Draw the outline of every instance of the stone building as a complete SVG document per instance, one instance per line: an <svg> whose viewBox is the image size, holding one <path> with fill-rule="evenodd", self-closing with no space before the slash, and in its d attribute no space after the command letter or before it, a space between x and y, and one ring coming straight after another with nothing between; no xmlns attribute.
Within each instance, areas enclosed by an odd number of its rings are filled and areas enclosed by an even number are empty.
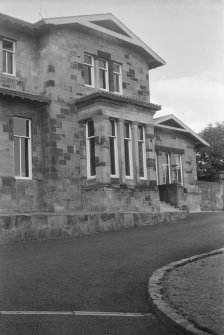
<svg viewBox="0 0 224 335"><path fill-rule="evenodd" d="M124 25L111 14L66 17L45 19L33 24L0 13L0 207L1 213L39 213L114 212L118 211L139 212L161 212L161 201L166 201L179 208L188 208L197 194L195 183L196 179L195 147L208 144L174 116L154 118L155 114L161 107L150 102L149 71L165 64L159 56L139 39Z"/></svg>

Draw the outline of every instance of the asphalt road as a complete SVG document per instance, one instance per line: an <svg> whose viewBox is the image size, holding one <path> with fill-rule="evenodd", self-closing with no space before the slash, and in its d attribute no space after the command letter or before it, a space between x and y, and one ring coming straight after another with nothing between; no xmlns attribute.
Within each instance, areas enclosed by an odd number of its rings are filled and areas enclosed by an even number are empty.
<svg viewBox="0 0 224 335"><path fill-rule="evenodd" d="M118 232L104 233L61 240L28 242L0 246L0 311L90 311L113 312L152 313L152 309L148 302L147 295L147 287L148 279L155 270L167 263L198 254L224 247L224 213L200 213L191 215L180 223L154 226L148 226ZM122 317L58 315L0 315L0 335L25 335L29 334L58 335L83 334L88 335L125 334L154 335L170 335L169 331L162 326L154 316Z"/></svg>

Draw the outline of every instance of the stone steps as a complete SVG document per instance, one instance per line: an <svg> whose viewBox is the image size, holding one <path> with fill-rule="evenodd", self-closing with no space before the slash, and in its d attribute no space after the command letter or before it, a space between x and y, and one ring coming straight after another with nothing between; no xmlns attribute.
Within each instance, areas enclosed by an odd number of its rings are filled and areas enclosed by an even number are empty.
<svg viewBox="0 0 224 335"><path fill-rule="evenodd" d="M160 211L163 212L178 212L180 211L179 208L177 208L171 205L170 204L163 201L160 201Z"/></svg>

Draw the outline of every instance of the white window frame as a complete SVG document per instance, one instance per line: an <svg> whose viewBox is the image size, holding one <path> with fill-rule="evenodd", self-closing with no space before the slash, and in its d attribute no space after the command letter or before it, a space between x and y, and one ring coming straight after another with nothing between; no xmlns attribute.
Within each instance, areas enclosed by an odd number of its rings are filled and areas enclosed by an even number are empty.
<svg viewBox="0 0 224 335"><path fill-rule="evenodd" d="M126 140L127 142L128 140L129 156L129 162L130 176L127 176L126 173L126 160L125 163L125 173L126 179L133 179L133 164L132 147L132 139L131 124L128 122L124 122L124 126L126 124L128 124L129 128L129 137L125 137L124 135L124 144ZM125 146L124 148L124 154L125 154ZM124 159L125 159L125 155L124 155Z"/></svg>
<svg viewBox="0 0 224 335"><path fill-rule="evenodd" d="M88 120L86 123L86 147L87 153L86 151L87 161L87 179L95 179L96 177L96 165L95 168L95 175L91 175L91 151L90 153L91 148L90 144L90 140L94 138L95 140L95 132L93 136L88 136L89 132L89 122L92 121L94 124L94 121L93 120ZM95 150L95 145L94 148Z"/></svg>
<svg viewBox="0 0 224 335"><path fill-rule="evenodd" d="M162 165L164 170L164 167L168 166L169 183L170 184L172 179L171 178L171 174L170 159L170 153L166 152L163 154L165 154L165 158L167 154L168 160L167 159L168 163L163 163ZM166 182L162 184L167 184Z"/></svg>
<svg viewBox="0 0 224 335"><path fill-rule="evenodd" d="M143 171L144 175L142 178L140 175L140 180L145 180L147 179L147 175L146 160L146 155L145 138L145 129L143 125L138 125L138 128L142 128L143 139L140 139L138 136L138 143L142 143L141 149L142 148L143 164ZM139 174L140 172L140 164L139 166ZM139 150L139 144L138 146L138 150ZM140 154L138 151L138 156ZM139 136L139 131L138 134ZM140 158L139 156L138 159Z"/></svg>
<svg viewBox="0 0 224 335"><path fill-rule="evenodd" d="M100 58L98 63L99 67L98 65L99 69L99 89L105 91L109 91L109 83L108 68L108 61L107 61L104 59L102 59ZM105 74L105 78L106 88L101 88L100 85L100 71L103 71ZM100 61L106 62L105 63L105 68L101 67L100 65Z"/></svg>
<svg viewBox="0 0 224 335"><path fill-rule="evenodd" d="M95 87L95 78L94 74L95 72L94 61L94 57L90 54L86 52L84 52L84 63L83 61L84 66L88 66L90 68L91 78L91 82L92 84L90 85L85 83L85 86L90 87ZM87 63L85 63L85 55L90 57L91 59L91 64Z"/></svg>
<svg viewBox="0 0 224 335"><path fill-rule="evenodd" d="M119 91L115 91L114 86L113 88L113 92L118 94L122 94L122 69L121 64L114 62L113 61L113 65L115 65L119 66L119 72L115 71L114 70L114 66L113 69L113 87L114 85L114 74L119 76L119 86L120 90Z"/></svg>
<svg viewBox="0 0 224 335"><path fill-rule="evenodd" d="M156 177L157 185L159 185L159 164L158 153L159 152L155 151L155 157L156 171Z"/></svg>
<svg viewBox="0 0 224 335"><path fill-rule="evenodd" d="M15 66L15 41L12 40L7 38L3 38L2 41L2 60L4 56L3 55L4 51L7 54L8 53L12 54L12 71L13 69L12 73L9 73L8 70L8 59L6 54L6 70L5 72L3 68L3 74L5 74L11 76L15 76L16 71ZM4 49L3 44L4 41L7 41L12 43L13 45L13 50L11 51L7 49Z"/></svg>
<svg viewBox="0 0 224 335"><path fill-rule="evenodd" d="M183 187L183 170L182 159L182 155L181 154L177 154L178 160L178 165L177 166L179 167L181 176L181 184Z"/></svg>
<svg viewBox="0 0 224 335"><path fill-rule="evenodd" d="M17 135L14 132L13 137L19 138L19 144L20 156L19 154L20 160L20 173L21 175L22 167L21 169L22 164L21 155L21 138L25 138L28 139L28 161L29 167L28 172L29 170L29 175L28 177L20 176L15 175L16 180L17 179L31 180L32 178L32 154L31 137L31 121L30 119L16 116L14 116L14 121L15 119L15 118L22 119L26 119L24 120L28 121L29 127L29 136ZM15 165L14 167L14 172L15 170ZM15 174L15 172L13 173ZM15 151L15 148L14 149Z"/></svg>
<svg viewBox="0 0 224 335"><path fill-rule="evenodd" d="M119 176L119 172L118 157L118 153L117 130L117 123L115 119L111 119L110 122L114 122L114 126L115 134L113 135L109 135L109 138L113 138L114 152L115 171L115 174L110 174L110 176L114 178L118 178ZM110 151L110 155L111 157L111 153Z"/></svg>

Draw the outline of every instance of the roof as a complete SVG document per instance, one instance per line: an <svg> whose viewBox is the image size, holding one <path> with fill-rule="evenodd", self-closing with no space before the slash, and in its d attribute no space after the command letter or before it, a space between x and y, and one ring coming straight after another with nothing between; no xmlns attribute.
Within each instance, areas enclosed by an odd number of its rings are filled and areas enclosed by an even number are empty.
<svg viewBox="0 0 224 335"><path fill-rule="evenodd" d="M84 29L93 30L96 32L102 33L120 40L120 41L133 47L141 52L145 55L148 62L148 68L150 69L158 67L164 65L165 61L159 56L129 29L119 20L111 13L105 14L97 14L77 16L62 17L50 18L46 18L39 21L33 24L18 19L4 14L0 14L0 20L1 20L9 24L13 24L27 30L29 30L35 33L39 33L48 29L53 26L61 26L70 25L82 27Z"/></svg>
<svg viewBox="0 0 224 335"><path fill-rule="evenodd" d="M181 132L186 133L193 137L196 143L196 145L201 146L209 146L209 143L206 141L196 133L187 126L175 116L172 114L170 114L168 115L156 118L154 118L154 123L155 127L161 128L170 129Z"/></svg>
<svg viewBox="0 0 224 335"><path fill-rule="evenodd" d="M140 101L140 100L135 99L112 93L108 92L100 91L96 91L96 92L84 96L76 100L75 104L78 106L84 106L94 102L105 102L107 101L116 103L120 104L122 103L134 105L138 107L149 109L150 111L155 112L161 109L161 106L159 105L154 104Z"/></svg>
<svg viewBox="0 0 224 335"><path fill-rule="evenodd" d="M24 99L36 102L43 103L47 104L50 103L50 99L46 97L39 94L31 93L23 91L14 90L9 88L0 87L0 95L14 97L22 99Z"/></svg>

